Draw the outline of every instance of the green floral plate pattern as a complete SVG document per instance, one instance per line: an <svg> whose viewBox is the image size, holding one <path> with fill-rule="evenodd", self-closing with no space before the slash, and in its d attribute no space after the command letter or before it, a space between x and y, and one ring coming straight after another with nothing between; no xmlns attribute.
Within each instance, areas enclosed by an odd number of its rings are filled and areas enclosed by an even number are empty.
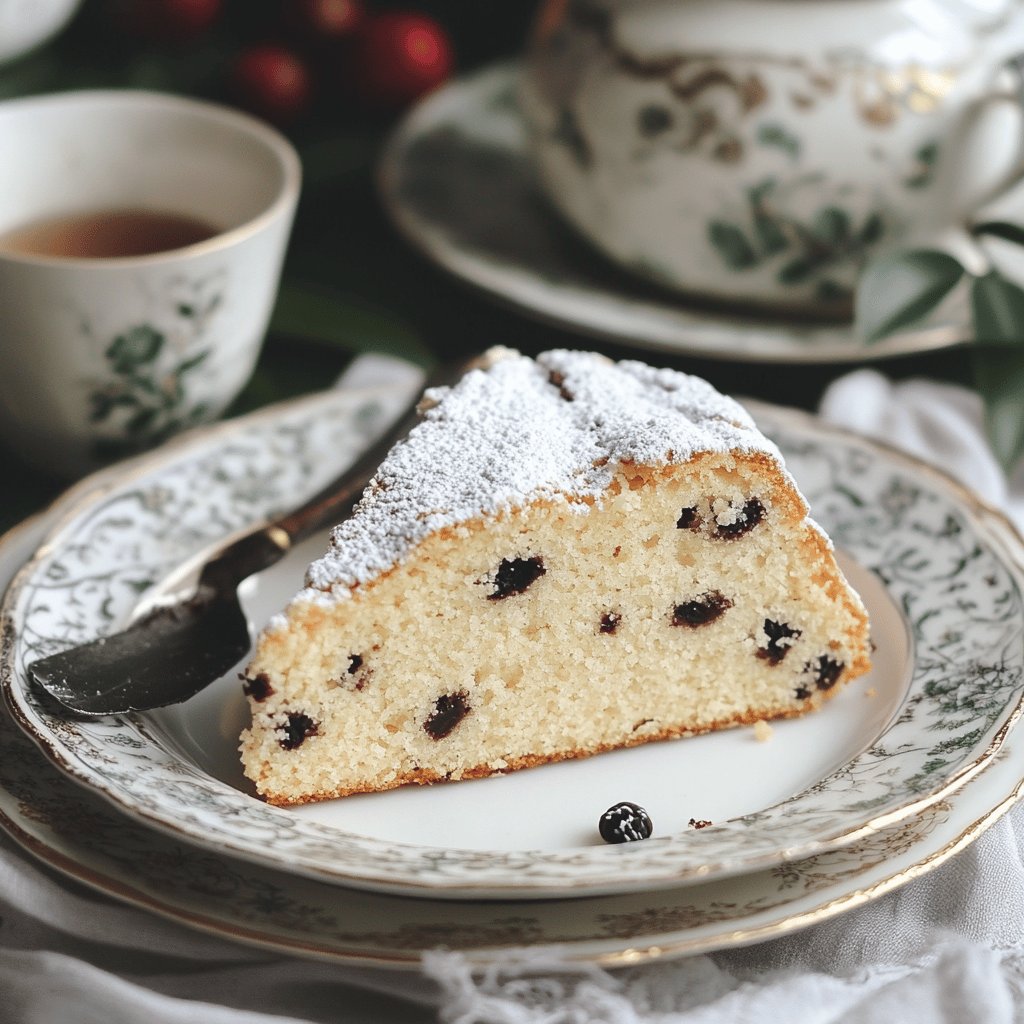
<svg viewBox="0 0 1024 1024"><path fill-rule="evenodd" d="M262 868L180 842L125 817L99 796L85 791L44 757L0 709L0 827L46 864L104 893L203 931L261 947L340 962L417 969L422 952L439 947L460 951L481 968L540 945L554 947L570 962L624 965L735 946L791 932L866 903L935 868L974 840L1019 800L1024 783L1024 746L1011 738L985 772L909 821L874 833L843 848L740 877L664 891L587 899L472 903L402 898L348 889ZM0 587L5 584L43 536L44 521L13 530L0 545Z"/></svg>
<svg viewBox="0 0 1024 1024"><path fill-rule="evenodd" d="M828 428L810 417L762 405L753 410L761 425L780 445L817 518L881 598L870 600L880 667L868 681L887 713L870 731L844 737L842 729L866 694L849 687L824 711L776 728L777 740L761 745L785 763L826 756L811 777L772 803L757 804L700 830L679 824L643 843L611 848L591 840L520 845L418 843L409 835L340 826L329 815L376 805L383 823L430 815L449 798L481 798L490 815L479 823L485 839L506 824L516 786L524 787L526 808L547 789L568 817L591 772L640 764L614 755L466 784L380 794L375 805L355 800L322 805L326 818L264 805L249 794L239 774L218 777L183 740L190 733L159 714L83 721L56 713L27 681L26 665L36 658L117 629L161 581L222 537L290 505L315 490L382 427L397 398L379 391L328 393L198 433L136 463L122 475L84 485L61 522L14 583L4 605L3 692L16 719L61 769L135 818L187 842L287 872L372 889L450 897L528 898L642 891L758 870L861 840L935 804L974 777L999 750L1020 713L1024 681L1024 579L1019 538L1005 520L937 472L864 440ZM683 778L662 759L715 753L699 739L635 749L664 775ZM204 721L224 712L229 747L238 735L228 711L239 685L231 678L205 696ZM621 796L604 791L596 813ZM743 732L733 729L721 743L743 742Z"/></svg>

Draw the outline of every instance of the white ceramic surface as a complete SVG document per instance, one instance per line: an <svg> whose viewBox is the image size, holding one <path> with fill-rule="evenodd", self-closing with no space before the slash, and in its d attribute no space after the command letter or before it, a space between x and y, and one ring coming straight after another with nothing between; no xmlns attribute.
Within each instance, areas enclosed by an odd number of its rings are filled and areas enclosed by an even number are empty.
<svg viewBox="0 0 1024 1024"><path fill-rule="evenodd" d="M202 102L152 93L124 91L56 94L0 103L0 234L50 216L115 209L143 209L188 215L212 224L220 233L205 242L149 256L96 259L38 256L0 250L0 363L0 432L24 457L52 471L78 476L96 462L151 447L175 431L215 418L248 380L256 360L270 314L299 189L300 169L295 151L279 133L248 116Z"/></svg>
<svg viewBox="0 0 1024 1024"><path fill-rule="evenodd" d="M722 300L738 300L776 309L826 312L847 309L864 259L888 247L935 243L976 211L981 202L1019 179L1022 168L1022 119L1019 72L1009 84L1004 62L1024 49L1024 22L1012 0L983 4L950 0L628 0L550 0L542 6L527 58L521 98L541 182L551 202L577 231L623 267L667 287Z"/></svg>
<svg viewBox="0 0 1024 1024"><path fill-rule="evenodd" d="M392 897L310 881L179 842L126 817L99 796L86 792L47 760L0 709L0 826L27 850L53 868L101 892L200 930L270 949L335 961L417 969L421 952L441 946L462 951L478 967L501 962L517 952L557 944L568 961L623 965L741 945L791 932L860 906L931 870L972 842L1018 800L1024 787L1024 745L1012 738L991 765L972 781L906 823L877 832L846 847L769 870L682 889L591 899L465 903ZM39 519L9 533L0 545L0 586L4 585L74 500L73 496Z"/></svg>
<svg viewBox="0 0 1024 1024"><path fill-rule="evenodd" d="M571 234L539 193L526 151L526 138L518 103L518 64L504 64L483 69L436 92L413 110L394 135L381 163L380 188L386 209L407 239L427 257L463 281L526 314L584 334L607 338L622 344L718 359L751 362L812 363L863 362L941 349L967 340L967 312L957 295L924 324L867 346L847 323L827 323L759 315L728 305L701 304L659 289L618 268Z"/></svg>
<svg viewBox="0 0 1024 1024"><path fill-rule="evenodd" d="M80 5L81 0L0 0L0 62L12 60L42 44L62 29Z"/></svg>
<svg viewBox="0 0 1024 1024"><path fill-rule="evenodd" d="M771 742L759 743L748 728L461 784L410 789L289 810L267 806L252 798L233 757L245 710L235 673L181 708L125 719L78 721L54 712L27 681L26 667L34 658L114 629L179 566L218 538L313 491L380 428L400 396L370 391L317 396L202 433L140 463L112 486L90 488L11 589L5 607L4 692L19 721L70 775L111 799L131 816L193 842L296 873L368 888L452 897L516 897L639 891L743 872L841 845L921 811L973 777L998 750L1020 713L1024 660L1020 541L1007 524L945 478L901 457L790 412L758 405L754 414L779 442L816 515L850 557L845 561L868 602L878 649L874 675L843 692L821 713L775 725ZM656 819L656 837L627 847L605 847L596 836L597 817L620 798L644 803ZM246 600L259 623L298 589L306 559L321 549L315 541L247 589ZM689 819L715 822L698 831Z"/></svg>

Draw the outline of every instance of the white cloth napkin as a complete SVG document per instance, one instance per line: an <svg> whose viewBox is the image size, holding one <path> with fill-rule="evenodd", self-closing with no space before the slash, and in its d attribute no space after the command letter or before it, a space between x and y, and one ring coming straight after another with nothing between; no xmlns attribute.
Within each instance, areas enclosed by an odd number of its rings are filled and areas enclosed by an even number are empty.
<svg viewBox="0 0 1024 1024"><path fill-rule="evenodd" d="M611 972L559 964L557 950L530 953L476 977L457 953L428 954L420 974L401 974L309 962L250 949L198 933L94 894L38 865L5 836L0 836L0 1024L180 1024L279 1024L305 1022L404 1024L438 1019L448 1024L734 1024L778 1020L793 1024L898 1024L1024 1021L1024 811L1021 806L938 870L860 909L791 936L736 950ZM964 389L920 381L893 386L875 371L857 371L834 383L822 400L823 417L904 447L951 472L1024 524L1024 467L1008 484L989 452L980 429L980 403ZM377 363L376 379L389 368Z"/></svg>

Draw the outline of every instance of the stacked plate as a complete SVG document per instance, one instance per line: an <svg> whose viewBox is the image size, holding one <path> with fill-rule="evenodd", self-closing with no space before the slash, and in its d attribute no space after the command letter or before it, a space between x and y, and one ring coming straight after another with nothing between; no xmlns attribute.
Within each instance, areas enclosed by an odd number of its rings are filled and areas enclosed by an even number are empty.
<svg viewBox="0 0 1024 1024"><path fill-rule="evenodd" d="M745 728L455 785L411 788L291 809L269 807L255 798L241 774L235 747L247 712L235 672L183 706L143 715L87 721L60 713L29 683L25 667L36 658L114 631L172 586L223 537L286 510L320 488L383 429L403 397L381 389L338 391L305 398L189 435L158 452L91 478L0 545L0 574L14 578L5 599L2 683L10 714L0 721L0 823L24 846L56 868L98 889L196 927L272 948L339 960L412 966L424 950L444 945L486 965L514 948L558 944L568 959L610 964L726 947L784 933L857 906L932 868L969 843L1019 798L1024 776L1024 741L1013 729L1024 702L1024 547L1008 522L944 476L910 459L791 411L752 405L760 426L776 441L871 612L876 668L814 715L774 725L767 742ZM326 540L318 537L243 587L246 608L257 627L290 597ZM609 805L624 799L642 803L655 819L654 838L614 848L599 841L596 820Z"/></svg>

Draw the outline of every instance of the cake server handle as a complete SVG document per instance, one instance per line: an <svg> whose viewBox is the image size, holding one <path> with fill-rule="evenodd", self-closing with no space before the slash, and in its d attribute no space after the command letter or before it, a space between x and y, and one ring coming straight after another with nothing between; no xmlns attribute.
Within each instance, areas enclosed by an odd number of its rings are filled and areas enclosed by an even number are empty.
<svg viewBox="0 0 1024 1024"><path fill-rule="evenodd" d="M42 690L66 709L90 717L148 710L186 701L230 670L251 650L249 627L236 591L241 581L279 561L295 542L348 516L385 455L417 422L416 402L410 405L390 429L338 477L298 508L279 518L232 539L205 561L198 575L198 585L188 598L158 605L122 631L38 660L28 666L29 675ZM452 383L480 361L479 357L465 362L444 364L429 377L428 388Z"/></svg>

